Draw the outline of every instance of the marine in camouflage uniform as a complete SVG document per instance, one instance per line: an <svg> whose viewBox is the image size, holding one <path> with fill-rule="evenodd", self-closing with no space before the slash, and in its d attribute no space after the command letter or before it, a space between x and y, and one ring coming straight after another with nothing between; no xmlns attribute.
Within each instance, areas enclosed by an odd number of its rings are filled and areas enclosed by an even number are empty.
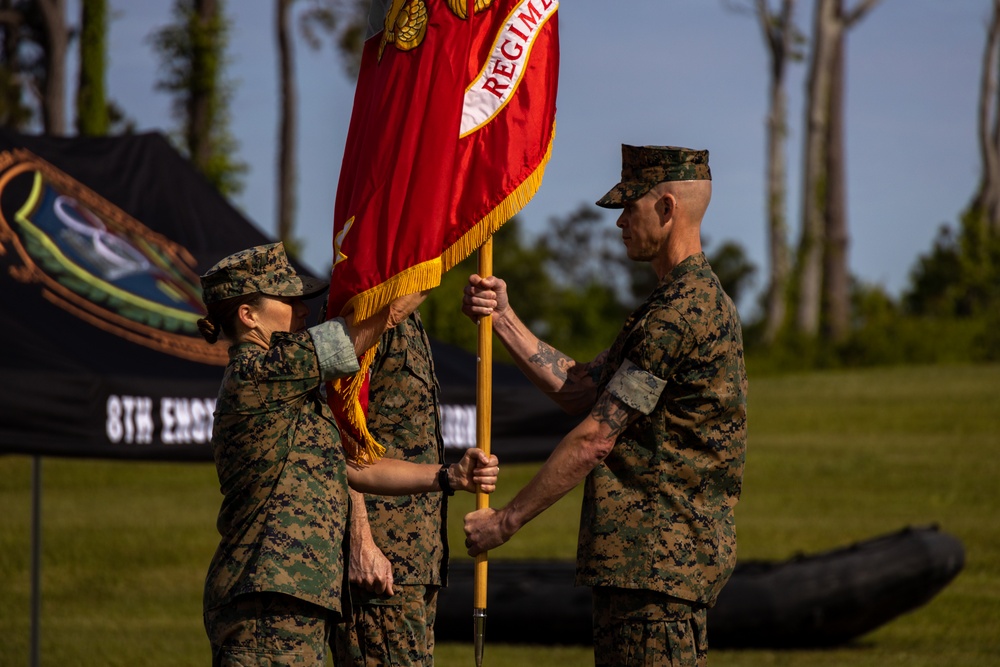
<svg viewBox="0 0 1000 667"><path fill-rule="evenodd" d="M673 147L623 147L622 179L597 205L625 209L618 221L631 259L651 262L660 279L658 287L629 317L611 348L591 364L576 364L531 336L505 303L505 285L473 276L465 300L465 312L475 317L497 309L493 327L532 379L565 407L590 409L590 415L559 446L531 483L502 510L478 512L465 520L471 554L496 546L585 477L577 562L577 584L593 586L595 664L600 665L704 665L707 661L706 614L736 566L736 539L733 511L740 494L745 456L747 387L739 316L700 249L700 223L711 194L707 152Z"/></svg>
<svg viewBox="0 0 1000 667"><path fill-rule="evenodd" d="M224 499L216 522L221 538L206 578L204 596L205 624L213 647L214 665L257 664L258 660L271 659L277 664L317 665L322 661L332 622L342 613L345 573L342 543L348 524L348 485L344 454L330 408L318 390L325 381L358 372L358 361L342 320L334 319L302 332L275 332L267 350L252 342L234 342L229 349L229 362L218 394L213 433L213 454ZM314 296L326 288L326 283L303 285L288 264L280 244L240 252L223 260L202 277L206 305L255 291L275 296ZM263 645L281 646L286 650L265 657ZM257 619L256 632L247 632L246 618Z"/></svg>
<svg viewBox="0 0 1000 667"><path fill-rule="evenodd" d="M643 413L619 436L613 450L585 481L577 563L577 584L595 586L595 652L598 664L620 664L620 645L612 634L625 627L634 637L624 642L628 646L643 646L636 633L655 630L648 622L663 621L662 630L678 638L664 645L678 651L694 651L696 660L678 664L702 664L707 650L706 615L736 565L736 538L733 511L740 494L746 441L746 380L738 315L702 253L683 260L630 317L609 352L599 386ZM672 659L634 664L676 664Z"/></svg>
<svg viewBox="0 0 1000 667"><path fill-rule="evenodd" d="M230 340L229 361L218 396L212 444L223 500L217 523L221 538L205 581L204 618L213 653L213 665L324 665L332 626L350 611L344 548L350 525L348 483L378 494L438 493L444 488L492 490L495 486L496 460L475 449L448 470L438 465L385 459L364 468L348 467L333 415L320 389L324 382L358 372L357 346L371 345L384 328L380 320L367 320L351 330L339 317L305 330L306 309L301 299L324 291L327 283L295 274L280 243L256 247L225 258L202 277L203 297L210 314L197 323L206 340L215 343L221 330ZM389 323L406 312L408 300L396 310L389 308Z"/></svg>
<svg viewBox="0 0 1000 667"><path fill-rule="evenodd" d="M335 665L383 666L433 666L434 632L438 588L446 583L447 560L446 501L440 492L405 497L365 496L365 502L372 539L392 564L394 594L388 597L351 585L353 612L350 622L335 629ZM444 454L438 395L440 391L431 355L430 343L416 310L408 319L382 336L373 365L369 389L368 428L386 448L385 456L424 463L441 464Z"/></svg>

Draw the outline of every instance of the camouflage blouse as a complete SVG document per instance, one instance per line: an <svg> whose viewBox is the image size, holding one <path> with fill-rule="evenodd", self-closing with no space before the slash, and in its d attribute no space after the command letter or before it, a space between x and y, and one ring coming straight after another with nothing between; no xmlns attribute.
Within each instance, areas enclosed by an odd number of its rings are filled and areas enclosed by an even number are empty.
<svg viewBox="0 0 1000 667"><path fill-rule="evenodd" d="M386 457L422 463L441 463L444 455L439 406L439 386L435 373L429 342L418 313L414 312L409 318L382 336L372 371L369 393L368 428L386 448ZM442 585L446 583L447 557L446 518L447 503L440 491L410 496L366 496L366 504L373 540L393 564L394 583L401 585Z"/></svg>
<svg viewBox="0 0 1000 667"><path fill-rule="evenodd" d="M215 412L213 451L223 499L216 526L222 538L211 564L205 584L204 609L219 607L244 593L281 592L340 613L346 569L342 545L348 525L348 490L345 457L332 413L320 390L322 382L358 371L358 361L340 320L330 320L306 332L273 334L269 351L250 343L232 345Z"/></svg>
<svg viewBox="0 0 1000 667"><path fill-rule="evenodd" d="M609 352L599 387L604 390L622 365L634 364L632 371L652 375L647 386L663 387L657 402L626 429L607 458L586 479L580 529L577 584L657 591L699 604L713 604L736 564L736 538L733 511L740 495L746 446L747 381L744 365L741 327L735 307L726 294L703 254L698 253L679 264L640 307L631 314Z"/></svg>

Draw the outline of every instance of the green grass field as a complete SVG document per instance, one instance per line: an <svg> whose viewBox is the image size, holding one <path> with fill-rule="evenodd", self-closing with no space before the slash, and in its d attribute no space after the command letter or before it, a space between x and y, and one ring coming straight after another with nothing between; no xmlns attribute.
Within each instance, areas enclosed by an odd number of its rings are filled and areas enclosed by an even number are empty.
<svg viewBox="0 0 1000 667"><path fill-rule="evenodd" d="M776 558L827 549L913 525L936 523L965 542L967 566L955 581L927 605L888 624L851 645L824 651L711 651L713 667L953 666L992 667L1000 663L1000 365L945 367L913 367L755 378L751 374L749 450L743 496L737 514L741 558ZM42 463L43 495L41 664L65 666L191 666L211 663L201 623L201 584L216 541L214 522L219 499L213 466L46 459ZM0 456L0 667L28 665L30 636L31 459ZM512 542L491 553L491 558L573 558L580 498L578 489L526 527ZM587 647L518 647L487 643L485 664L490 667L593 664ZM506 465L493 505L500 505L535 472L535 465ZM470 496L457 496L450 507L453 558L463 558L461 516L474 505ZM436 664L445 667L474 664L471 643L439 645Z"/></svg>

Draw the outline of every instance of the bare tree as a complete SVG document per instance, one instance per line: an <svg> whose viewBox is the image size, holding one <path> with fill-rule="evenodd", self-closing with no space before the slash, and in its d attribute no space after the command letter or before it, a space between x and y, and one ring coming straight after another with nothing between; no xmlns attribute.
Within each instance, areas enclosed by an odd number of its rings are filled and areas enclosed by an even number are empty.
<svg viewBox="0 0 1000 667"><path fill-rule="evenodd" d="M846 338L850 329L850 275L848 265L849 237L846 204L846 182L844 108L845 70L843 32L833 47L830 76L830 109L827 127L826 181L824 221L825 242L823 249L823 291L821 299L823 335L828 341L839 342Z"/></svg>
<svg viewBox="0 0 1000 667"><path fill-rule="evenodd" d="M802 230L798 254L798 295L795 321L798 332L812 336L819 332L822 297L825 289L828 309L830 298L839 299L836 310L848 313L847 262L847 232L843 156L843 119L844 43L847 32L882 0L862 0L852 9L845 9L843 0L815 0L812 48L807 86L806 133L804 151L802 204ZM835 273L838 283L824 285L824 279L829 279L829 265L832 261L839 263ZM831 236L840 249L835 252L827 252ZM846 321L830 325L830 333L840 330Z"/></svg>
<svg viewBox="0 0 1000 667"><path fill-rule="evenodd" d="M753 0L753 14L760 28L770 59L767 128L767 175L766 192L769 280L765 298L764 331L763 336L765 344L772 344L784 324L791 264L788 240L785 144L787 140L787 110L786 77L789 62L802 58L796 48L802 37L793 20L795 0L781 0L776 8L772 9L769 0Z"/></svg>
<svg viewBox="0 0 1000 667"><path fill-rule="evenodd" d="M41 100L43 123L46 133L53 135L64 135L66 131L66 108L67 74L66 62L70 39L70 32L67 26L65 0L35 0L41 13L44 44L44 75Z"/></svg>
<svg viewBox="0 0 1000 667"><path fill-rule="evenodd" d="M67 25L65 0L24 0L11 2L6 0L0 4L0 23L3 27L3 67L0 73L0 83L3 87L3 116L16 126L24 125L34 114L21 103L23 95L35 101L44 132L54 135L66 134L66 103L67 77L66 58L72 35Z"/></svg>
<svg viewBox="0 0 1000 667"><path fill-rule="evenodd" d="M296 187L296 138L297 88L294 73L294 54L289 26L290 10L295 0L276 0L275 8L276 16L276 38L278 46L280 95L277 199L277 235L286 245L293 256L297 254L297 244L293 238L293 230L297 208Z"/></svg>
<svg viewBox="0 0 1000 667"><path fill-rule="evenodd" d="M278 237L283 240L291 255L297 255L300 243L293 237L297 208L296 188L297 184L296 155L298 93L294 72L294 43L292 25L293 6L299 0L276 0L275 9L276 39L279 57L279 124L276 216ZM367 2L363 0L312 0L299 17L299 28L308 45L315 49L321 46L320 32L337 37L337 45L349 73L356 73L362 42L359 38L367 16Z"/></svg>
<svg viewBox="0 0 1000 667"><path fill-rule="evenodd" d="M992 0L993 9L987 28L987 38L983 54L978 107L978 136L981 159L983 164L983 173L970 207L972 213L983 217L983 222L991 228L994 234L1000 234L1000 89L997 64L1000 59L1000 0Z"/></svg>
<svg viewBox="0 0 1000 667"><path fill-rule="evenodd" d="M222 36L220 8L217 0L194 0L192 13L190 17L192 50L190 80L190 95L186 98L188 121L186 128L187 144L192 162L203 172L209 171L209 163L212 157L212 139L214 108L214 90L218 80L217 72L221 67L221 58L215 37Z"/></svg>

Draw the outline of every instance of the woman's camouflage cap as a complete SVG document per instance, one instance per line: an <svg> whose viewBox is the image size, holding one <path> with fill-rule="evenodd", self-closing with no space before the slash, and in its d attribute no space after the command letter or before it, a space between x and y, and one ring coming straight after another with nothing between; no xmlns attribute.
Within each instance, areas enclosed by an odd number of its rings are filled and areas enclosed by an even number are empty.
<svg viewBox="0 0 1000 667"><path fill-rule="evenodd" d="M253 247L236 253L221 260L200 278L203 290L203 301L207 305L238 296L260 292L269 296L301 297L305 298L317 296L328 288L329 282L307 276L299 276L289 262L282 242Z"/></svg>
<svg viewBox="0 0 1000 667"><path fill-rule="evenodd" d="M702 180L712 180L708 162L709 154L707 150L700 150L671 146L647 146L637 147L622 144L622 180L595 204L605 208L623 208L626 203L642 197L653 187L659 183L667 181Z"/></svg>

